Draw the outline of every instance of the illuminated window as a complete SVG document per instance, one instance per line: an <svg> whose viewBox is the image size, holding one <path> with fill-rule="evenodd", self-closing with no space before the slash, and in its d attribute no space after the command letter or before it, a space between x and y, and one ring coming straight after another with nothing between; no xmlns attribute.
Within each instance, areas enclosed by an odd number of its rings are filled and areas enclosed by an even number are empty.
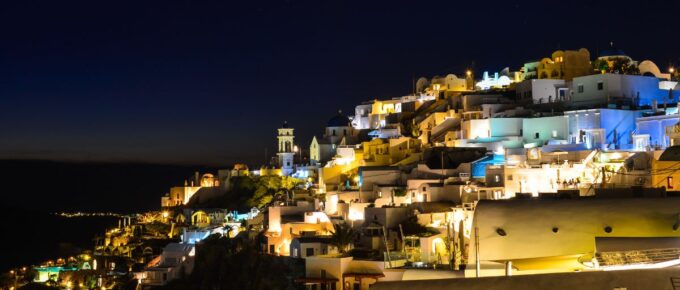
<svg viewBox="0 0 680 290"><path fill-rule="evenodd" d="M495 175L494 180L495 178L495 182L500 182L500 176L499 175Z"/></svg>
<svg viewBox="0 0 680 290"><path fill-rule="evenodd" d="M673 178L672 176L668 176L667 179L667 188L672 189L673 187Z"/></svg>

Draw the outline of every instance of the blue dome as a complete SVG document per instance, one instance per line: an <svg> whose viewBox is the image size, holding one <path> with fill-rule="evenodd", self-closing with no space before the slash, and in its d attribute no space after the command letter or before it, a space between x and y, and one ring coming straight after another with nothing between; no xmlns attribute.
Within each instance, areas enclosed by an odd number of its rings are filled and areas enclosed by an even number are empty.
<svg viewBox="0 0 680 290"><path fill-rule="evenodd" d="M347 127L351 126L351 123L348 117L345 116L340 112L337 113L339 114L330 119L327 123L327 127Z"/></svg>
<svg viewBox="0 0 680 290"><path fill-rule="evenodd" d="M604 50L599 53L599 57L603 57L622 56L626 56L626 55L622 50L612 48L614 49Z"/></svg>

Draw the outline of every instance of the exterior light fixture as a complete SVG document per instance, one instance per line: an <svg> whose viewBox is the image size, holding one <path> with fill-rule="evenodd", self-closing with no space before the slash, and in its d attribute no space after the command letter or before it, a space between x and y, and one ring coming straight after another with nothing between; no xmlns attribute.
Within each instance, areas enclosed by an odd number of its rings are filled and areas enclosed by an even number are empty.
<svg viewBox="0 0 680 290"><path fill-rule="evenodd" d="M559 229L558 227L553 227L552 230L553 233L558 233Z"/></svg>
<svg viewBox="0 0 680 290"><path fill-rule="evenodd" d="M606 233L611 233L613 229L612 228L611 226L606 226L605 225L604 230Z"/></svg>
<svg viewBox="0 0 680 290"><path fill-rule="evenodd" d="M505 236L508 234L501 228L497 228L496 231L497 234L501 236Z"/></svg>

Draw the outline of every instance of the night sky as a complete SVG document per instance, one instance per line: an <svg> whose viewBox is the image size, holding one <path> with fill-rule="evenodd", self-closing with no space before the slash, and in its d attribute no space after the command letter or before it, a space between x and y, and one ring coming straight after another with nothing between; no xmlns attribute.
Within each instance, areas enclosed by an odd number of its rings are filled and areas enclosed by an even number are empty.
<svg viewBox="0 0 680 290"><path fill-rule="evenodd" d="M262 163L266 146L273 153L276 130L286 119L296 130L296 143L307 147L313 133L321 133L326 121L340 109L349 114L360 101L404 95L412 91L412 77L463 73L474 61L477 76L485 70L496 71L508 66L516 71L525 61L541 59L557 49L588 48L593 55L612 41L636 60L653 59L664 71L670 62L680 63L678 28L680 1L553 1L237 1L20 1L4 1L0 10L0 158L33 158L63 160L128 161L192 164L227 165L235 162Z"/></svg>

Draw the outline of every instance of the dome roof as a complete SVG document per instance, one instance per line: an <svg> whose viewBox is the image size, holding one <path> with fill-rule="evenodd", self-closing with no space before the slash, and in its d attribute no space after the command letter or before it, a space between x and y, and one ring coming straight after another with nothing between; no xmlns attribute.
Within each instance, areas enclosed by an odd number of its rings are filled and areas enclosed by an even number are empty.
<svg viewBox="0 0 680 290"><path fill-rule="evenodd" d="M626 55L622 50L613 48L612 49L604 50L599 53L599 57L605 57L622 56L626 56Z"/></svg>
<svg viewBox="0 0 680 290"><path fill-rule="evenodd" d="M338 111L338 114L330 119L327 124L327 127L347 127L351 126L351 123L348 117L344 116L341 111Z"/></svg>
<svg viewBox="0 0 680 290"><path fill-rule="evenodd" d="M680 161L680 146L673 146L666 148L666 149L660 156L658 160L661 161Z"/></svg>

